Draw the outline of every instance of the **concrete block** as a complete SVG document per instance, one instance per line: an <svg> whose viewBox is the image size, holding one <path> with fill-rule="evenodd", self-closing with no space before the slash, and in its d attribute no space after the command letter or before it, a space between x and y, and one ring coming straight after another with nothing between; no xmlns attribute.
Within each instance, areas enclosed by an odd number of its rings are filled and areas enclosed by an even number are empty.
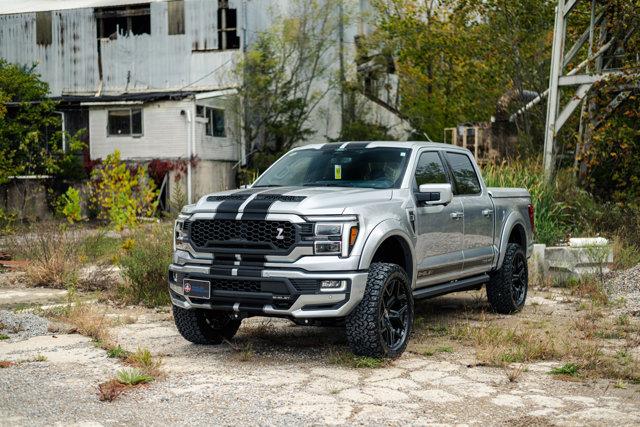
<svg viewBox="0 0 640 427"><path fill-rule="evenodd" d="M568 246L548 247L545 250L545 262L548 269L548 273L552 278L557 279L565 280L572 277L577 278L586 275L606 273L610 270L610 266L613 262L613 251L610 245L597 245L572 247Z"/></svg>

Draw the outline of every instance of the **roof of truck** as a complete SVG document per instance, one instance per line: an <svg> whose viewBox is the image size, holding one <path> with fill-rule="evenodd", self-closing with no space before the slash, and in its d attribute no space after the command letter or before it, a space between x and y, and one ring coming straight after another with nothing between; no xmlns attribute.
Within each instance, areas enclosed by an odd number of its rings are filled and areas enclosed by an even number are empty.
<svg viewBox="0 0 640 427"><path fill-rule="evenodd" d="M355 148L366 148L385 147L408 148L412 149L428 147L443 149L455 149L468 151L466 149L450 144L420 141L349 141L347 142L340 142L320 144L311 144L298 147L300 149L323 149L340 148L344 149Z"/></svg>

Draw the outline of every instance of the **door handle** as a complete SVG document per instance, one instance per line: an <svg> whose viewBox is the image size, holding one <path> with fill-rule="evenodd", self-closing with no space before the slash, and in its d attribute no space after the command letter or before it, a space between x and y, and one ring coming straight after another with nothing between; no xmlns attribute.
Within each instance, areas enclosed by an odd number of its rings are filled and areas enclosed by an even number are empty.
<svg viewBox="0 0 640 427"><path fill-rule="evenodd" d="M482 214L487 217L491 216L493 214L493 210L490 209L486 209L482 211Z"/></svg>
<svg viewBox="0 0 640 427"><path fill-rule="evenodd" d="M455 220L456 220L460 219L464 217L464 214L461 212L452 212L450 215L451 218Z"/></svg>

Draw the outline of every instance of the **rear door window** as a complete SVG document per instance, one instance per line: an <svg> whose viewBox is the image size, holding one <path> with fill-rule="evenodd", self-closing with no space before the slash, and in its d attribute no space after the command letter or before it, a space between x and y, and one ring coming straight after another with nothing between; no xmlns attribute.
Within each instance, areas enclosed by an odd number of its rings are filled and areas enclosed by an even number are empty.
<svg viewBox="0 0 640 427"><path fill-rule="evenodd" d="M454 179L455 187L454 194L459 195L476 195L481 193L481 187L480 182L470 158L465 154L459 153L447 152L446 157Z"/></svg>

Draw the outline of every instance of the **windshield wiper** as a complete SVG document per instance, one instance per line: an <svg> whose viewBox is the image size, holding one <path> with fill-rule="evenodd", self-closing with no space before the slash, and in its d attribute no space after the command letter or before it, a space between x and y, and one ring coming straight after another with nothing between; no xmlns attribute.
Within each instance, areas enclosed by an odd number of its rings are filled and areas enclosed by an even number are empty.
<svg viewBox="0 0 640 427"><path fill-rule="evenodd" d="M281 185L271 184L269 185L257 185L252 187L255 188L259 188L276 187L281 187Z"/></svg>
<svg viewBox="0 0 640 427"><path fill-rule="evenodd" d="M339 183L321 183L313 182L311 183L306 183L302 185L305 186L309 186L328 187L354 187L354 185L353 184Z"/></svg>

